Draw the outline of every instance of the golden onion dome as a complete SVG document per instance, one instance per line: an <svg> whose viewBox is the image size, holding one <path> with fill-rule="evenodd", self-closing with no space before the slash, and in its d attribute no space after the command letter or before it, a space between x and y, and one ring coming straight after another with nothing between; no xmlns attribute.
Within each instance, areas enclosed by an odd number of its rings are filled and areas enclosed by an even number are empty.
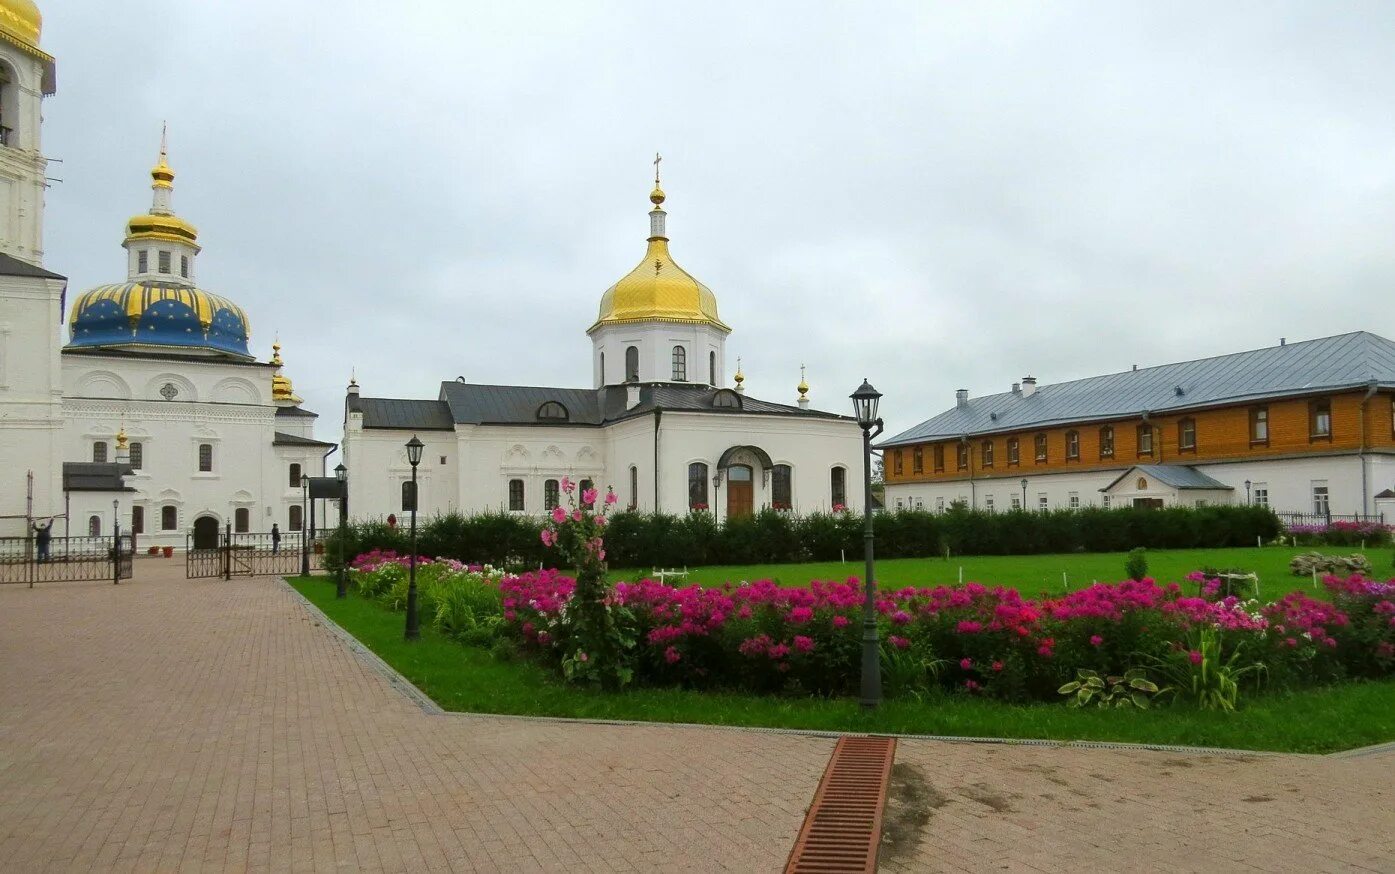
<svg viewBox="0 0 1395 874"><path fill-rule="evenodd" d="M674 262L668 248L668 239L664 234L664 212L659 205L666 197L657 184L650 198L656 206L651 213L651 231L645 256L638 265L603 294L596 322L588 329L588 334L607 324L619 324L649 321L708 324L724 332L730 332L730 328L719 319L715 295L711 290Z"/></svg>
<svg viewBox="0 0 1395 874"><path fill-rule="evenodd" d="M196 245L198 232L194 225L172 214L162 214L148 213L131 217L127 224L127 240L162 240Z"/></svg>
<svg viewBox="0 0 1395 874"><path fill-rule="evenodd" d="M7 36L15 38L31 48L39 47L42 25L42 16L36 4L30 0L0 0L0 31Z"/></svg>
<svg viewBox="0 0 1395 874"><path fill-rule="evenodd" d="M272 393L273 401L283 401L298 404L303 400L294 394L292 381L281 372L283 362L280 353L281 346L278 340L272 344L273 354L270 363L277 368L272 377Z"/></svg>

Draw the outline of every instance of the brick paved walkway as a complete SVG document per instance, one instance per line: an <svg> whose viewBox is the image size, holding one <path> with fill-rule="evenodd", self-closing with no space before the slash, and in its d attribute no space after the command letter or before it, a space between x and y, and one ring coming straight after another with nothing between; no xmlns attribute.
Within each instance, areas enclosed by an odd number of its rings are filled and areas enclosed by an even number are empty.
<svg viewBox="0 0 1395 874"><path fill-rule="evenodd" d="M306 612L294 594L273 580L184 581L180 562L140 561L134 582L0 588L0 870L356 870L779 871L832 747L832 740L755 732L589 725L427 714ZM1395 818L1391 789L1395 758L1220 757L1075 749L900 742L882 863L883 871L1096 869L1395 871Z"/></svg>

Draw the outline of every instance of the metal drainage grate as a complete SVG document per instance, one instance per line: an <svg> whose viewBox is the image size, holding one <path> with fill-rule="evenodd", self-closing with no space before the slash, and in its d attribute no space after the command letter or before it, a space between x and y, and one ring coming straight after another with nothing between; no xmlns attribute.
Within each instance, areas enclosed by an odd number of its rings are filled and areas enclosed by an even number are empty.
<svg viewBox="0 0 1395 874"><path fill-rule="evenodd" d="M810 808L786 868L786 874L822 874L826 872L875 872L887 786L895 750L895 739L875 737L844 737L838 741Z"/></svg>

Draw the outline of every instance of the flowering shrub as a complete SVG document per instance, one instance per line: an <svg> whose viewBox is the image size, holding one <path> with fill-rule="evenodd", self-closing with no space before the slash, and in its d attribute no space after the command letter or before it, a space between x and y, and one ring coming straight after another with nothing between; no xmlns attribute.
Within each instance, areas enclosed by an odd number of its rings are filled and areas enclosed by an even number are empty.
<svg viewBox="0 0 1395 874"><path fill-rule="evenodd" d="M417 556L418 614L444 633L468 643L485 644L496 636L503 620L500 591L504 573L488 565L469 565L450 559L434 559ZM357 557L349 566L349 583L367 597L379 599L392 609L405 610L410 558L391 551L374 550Z"/></svg>
<svg viewBox="0 0 1395 874"><path fill-rule="evenodd" d="M1349 521L1337 520L1329 523L1307 524L1290 524L1285 526L1285 532L1292 537L1295 545L1355 546L1362 545L1384 545L1391 542L1392 526L1372 521Z"/></svg>

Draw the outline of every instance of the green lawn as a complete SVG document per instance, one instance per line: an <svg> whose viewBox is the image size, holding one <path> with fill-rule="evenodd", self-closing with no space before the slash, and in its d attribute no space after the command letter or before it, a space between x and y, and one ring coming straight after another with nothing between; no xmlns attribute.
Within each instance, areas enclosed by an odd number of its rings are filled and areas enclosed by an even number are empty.
<svg viewBox="0 0 1395 874"><path fill-rule="evenodd" d="M408 646L403 640L403 616L356 595L337 601L333 581L320 577L290 579L291 585L444 708L451 711L848 731L1071 740L1101 740L1300 752L1331 752L1395 739L1395 681L1351 684L1304 693L1249 696L1234 715L1167 707L1146 712L1079 710L1051 704L1013 706L956 695L935 696L925 701L888 701L877 713L864 713L852 699L787 698L698 692L675 689L641 689L612 694L565 685L543 669L526 661L500 661L483 649L462 646L423 624L422 640Z"/></svg>
<svg viewBox="0 0 1395 874"><path fill-rule="evenodd" d="M1116 582L1124 578L1125 553L1081 553L1048 555L963 557L878 560L876 567L881 586L957 584L962 567L963 580L1018 588L1026 596L1081 588L1096 582ZM1288 547L1148 551L1149 573L1160 582L1183 582L1186 574L1203 567L1240 568L1259 574L1262 599L1270 600L1296 588L1314 592L1311 580L1292 576L1288 569L1289 559L1305 549ZM692 567L687 581L709 585L769 578L782 585L802 586L813 580L840 580L864 574L860 557L849 557L849 561L776 565ZM1393 575L1390 550L1373 549L1365 551L1378 577L1387 578ZM615 570L610 573L611 580L635 580L651 574L652 568ZM1348 554L1362 551L1352 548L1323 547L1319 552Z"/></svg>

